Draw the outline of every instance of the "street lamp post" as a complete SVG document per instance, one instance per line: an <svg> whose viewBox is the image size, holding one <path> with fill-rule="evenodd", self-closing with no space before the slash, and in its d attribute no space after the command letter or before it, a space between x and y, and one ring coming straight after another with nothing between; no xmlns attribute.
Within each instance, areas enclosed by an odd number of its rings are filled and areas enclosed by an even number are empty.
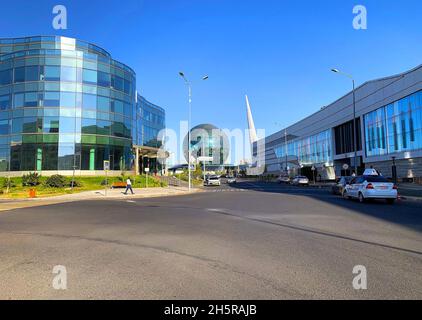
<svg viewBox="0 0 422 320"><path fill-rule="evenodd" d="M179 74L183 79L188 87L188 100L189 104L188 119L188 177L189 193L191 190L191 127L191 119L192 99L192 87L190 82L188 81L183 72L179 72ZM203 80L207 80L209 76L205 76L201 79Z"/></svg>
<svg viewBox="0 0 422 320"><path fill-rule="evenodd" d="M395 163L396 157L394 156L392 156L392 175L393 181L396 185L397 183L397 172L396 161Z"/></svg>
<svg viewBox="0 0 422 320"><path fill-rule="evenodd" d="M352 93L353 97L353 127L354 147L354 166L355 174L358 175L357 168L357 145L356 126L356 107L355 88L355 81L352 75L348 74L342 72L337 69L331 69L332 72L340 74L345 76L352 80L352 85L353 89Z"/></svg>
<svg viewBox="0 0 422 320"><path fill-rule="evenodd" d="M288 155L287 138L287 129L285 129L285 169L287 177L289 175L288 170Z"/></svg>

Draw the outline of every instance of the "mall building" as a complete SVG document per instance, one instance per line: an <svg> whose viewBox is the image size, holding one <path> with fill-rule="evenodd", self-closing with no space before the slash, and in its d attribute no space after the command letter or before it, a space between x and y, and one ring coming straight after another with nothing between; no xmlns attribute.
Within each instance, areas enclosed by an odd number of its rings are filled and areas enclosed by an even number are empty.
<svg viewBox="0 0 422 320"><path fill-rule="evenodd" d="M387 177L392 177L392 167L394 162L397 168L397 176L400 181L404 180L421 181L422 177L422 65L411 70L392 76L366 82L355 89L356 113L357 161L358 173L362 173L365 168L373 167ZM353 125L353 91L334 102L302 120L270 136L265 139L265 174L278 175L288 170L289 175L301 174L312 175L313 168L317 179L326 180L331 180L341 175L350 174L355 165L355 161Z"/></svg>
<svg viewBox="0 0 422 320"><path fill-rule="evenodd" d="M38 36L24 38L0 39L0 176L12 175L16 176L26 172L37 172L43 175L60 174L96 175L103 174L104 161L110 161L110 174L119 174L123 171L142 172L144 167L149 167L151 171L160 171L161 167L157 157L161 143L157 139L158 132L165 127L165 111L139 95L136 90L136 74L130 67L113 59L107 51L95 45L71 38L55 36Z"/></svg>

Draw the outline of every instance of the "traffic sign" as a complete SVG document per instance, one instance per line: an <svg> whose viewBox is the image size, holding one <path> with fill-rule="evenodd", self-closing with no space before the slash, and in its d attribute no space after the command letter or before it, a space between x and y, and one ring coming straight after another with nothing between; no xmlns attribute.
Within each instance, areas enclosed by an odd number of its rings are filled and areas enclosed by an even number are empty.
<svg viewBox="0 0 422 320"><path fill-rule="evenodd" d="M347 164L343 164L343 170L348 170L349 169L349 165Z"/></svg>
<svg viewBox="0 0 422 320"><path fill-rule="evenodd" d="M315 166L312 166L311 170L314 171L316 170Z"/></svg>
<svg viewBox="0 0 422 320"><path fill-rule="evenodd" d="M147 173L150 172L150 168L146 168L143 170Z"/></svg>
<svg viewBox="0 0 422 320"><path fill-rule="evenodd" d="M205 156L200 156L199 158L198 156L198 161L203 162L208 162L213 161L213 157Z"/></svg>
<svg viewBox="0 0 422 320"><path fill-rule="evenodd" d="M103 162L103 166L105 171L109 171L110 169L110 161L106 160Z"/></svg>

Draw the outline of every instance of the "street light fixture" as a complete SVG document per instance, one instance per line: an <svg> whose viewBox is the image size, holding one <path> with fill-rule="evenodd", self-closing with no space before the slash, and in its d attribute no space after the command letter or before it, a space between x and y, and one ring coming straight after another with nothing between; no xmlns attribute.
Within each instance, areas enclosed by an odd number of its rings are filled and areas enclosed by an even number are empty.
<svg viewBox="0 0 422 320"><path fill-rule="evenodd" d="M358 174L357 169L357 147L356 126L356 108L355 87L355 81L352 75L342 72L338 69L334 68L330 70L332 71L332 72L340 74L347 77L352 80L352 84L353 90L352 92L353 96L353 127L354 147L354 168L356 176Z"/></svg>
<svg viewBox="0 0 422 320"><path fill-rule="evenodd" d="M188 101L189 105L188 118L188 175L189 193L191 190L191 119L192 99L192 86L185 76L184 72L179 72L179 74L183 79L188 87ZM206 80L209 78L208 75L202 76L202 80Z"/></svg>

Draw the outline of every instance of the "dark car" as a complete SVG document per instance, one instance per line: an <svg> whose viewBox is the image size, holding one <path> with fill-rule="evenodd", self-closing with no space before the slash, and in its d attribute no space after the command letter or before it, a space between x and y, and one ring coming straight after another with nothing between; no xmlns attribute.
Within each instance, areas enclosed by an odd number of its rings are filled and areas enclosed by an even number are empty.
<svg viewBox="0 0 422 320"><path fill-rule="evenodd" d="M334 186L332 186L332 194L337 195L343 195L344 190L347 184L349 184L353 178L352 176L342 176Z"/></svg>

